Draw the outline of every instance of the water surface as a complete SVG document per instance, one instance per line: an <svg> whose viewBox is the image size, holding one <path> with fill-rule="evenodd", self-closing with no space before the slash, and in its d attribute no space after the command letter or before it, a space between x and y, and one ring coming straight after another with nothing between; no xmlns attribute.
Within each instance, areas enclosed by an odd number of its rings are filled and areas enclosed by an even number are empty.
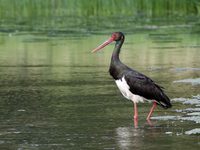
<svg viewBox="0 0 200 150"><path fill-rule="evenodd" d="M172 109L165 110L158 108L154 114L153 119L150 126L145 120L146 116L151 106L149 103L139 104L139 127L135 130L133 122L133 106L131 102L123 98L112 79L109 75L108 70L113 44L105 48L103 52L92 54L89 52L99 44L109 37L111 32L106 34L95 34L86 36L77 34L51 36L46 34L31 32L20 32L0 33L0 134L0 148L5 149L32 150L41 149L132 149L182 149L199 149L200 145L199 130L199 122L200 102L199 95L200 88L199 84L200 70L200 53L199 49L200 43L200 36L196 33L191 33L192 29L185 26L172 26L163 28L157 28L138 31L134 34L127 32L125 41L120 58L126 64L150 77L165 88L166 92L172 100L173 105Z"/></svg>

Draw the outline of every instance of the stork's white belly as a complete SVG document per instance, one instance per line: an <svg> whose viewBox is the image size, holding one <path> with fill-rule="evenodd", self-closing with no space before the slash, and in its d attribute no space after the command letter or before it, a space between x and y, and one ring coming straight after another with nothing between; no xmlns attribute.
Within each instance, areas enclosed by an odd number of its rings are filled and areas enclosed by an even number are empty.
<svg viewBox="0 0 200 150"><path fill-rule="evenodd" d="M124 77L122 77L122 79L115 80L116 83L123 96L128 99L131 100L136 103L140 102L144 102L144 101L143 97L139 96L140 95L136 95L132 93L131 94L130 88L126 81Z"/></svg>

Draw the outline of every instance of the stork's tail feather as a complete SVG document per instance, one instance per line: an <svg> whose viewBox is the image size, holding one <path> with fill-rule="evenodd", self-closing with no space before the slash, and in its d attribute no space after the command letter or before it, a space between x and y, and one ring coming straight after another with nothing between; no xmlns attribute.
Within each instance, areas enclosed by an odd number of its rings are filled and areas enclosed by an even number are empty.
<svg viewBox="0 0 200 150"><path fill-rule="evenodd" d="M157 102L158 104L159 105L166 109L169 108L173 107L172 106L172 104L170 103L165 103L161 101Z"/></svg>
<svg viewBox="0 0 200 150"><path fill-rule="evenodd" d="M160 99L161 100L156 100L158 104L159 105L166 109L169 108L173 107L172 106L172 105L169 98L168 97L168 96L163 93L162 94L162 95Z"/></svg>

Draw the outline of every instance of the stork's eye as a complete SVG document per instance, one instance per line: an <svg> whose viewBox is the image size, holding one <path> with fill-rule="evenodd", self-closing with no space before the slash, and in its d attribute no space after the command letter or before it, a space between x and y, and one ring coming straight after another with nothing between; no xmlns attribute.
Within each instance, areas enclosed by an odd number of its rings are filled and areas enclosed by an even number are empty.
<svg viewBox="0 0 200 150"><path fill-rule="evenodd" d="M112 34L112 38L116 41L121 40L121 36L122 37L120 33L118 32L116 32Z"/></svg>

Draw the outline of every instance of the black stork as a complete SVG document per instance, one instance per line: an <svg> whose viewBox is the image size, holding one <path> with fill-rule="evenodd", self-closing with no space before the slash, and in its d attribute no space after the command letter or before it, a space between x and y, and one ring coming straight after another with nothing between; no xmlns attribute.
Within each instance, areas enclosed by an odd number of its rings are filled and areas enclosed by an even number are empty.
<svg viewBox="0 0 200 150"><path fill-rule="evenodd" d="M109 70L110 74L114 79L119 89L124 97L132 101L134 105L134 118L135 126L137 126L138 115L137 104L138 102L142 102L145 100L154 102L153 103L153 105L146 119L148 121L150 121L150 118L153 112L157 105L157 104L161 106L166 109L171 107L170 99L168 97L164 92L162 88L162 87L157 84L151 79L143 74L138 72L137 71L132 69L121 62L119 58L119 54L125 38L124 34L121 32L114 32L110 38L93 50L91 52L95 52L103 48L114 41L116 42L114 50L112 54L110 66Z"/></svg>

